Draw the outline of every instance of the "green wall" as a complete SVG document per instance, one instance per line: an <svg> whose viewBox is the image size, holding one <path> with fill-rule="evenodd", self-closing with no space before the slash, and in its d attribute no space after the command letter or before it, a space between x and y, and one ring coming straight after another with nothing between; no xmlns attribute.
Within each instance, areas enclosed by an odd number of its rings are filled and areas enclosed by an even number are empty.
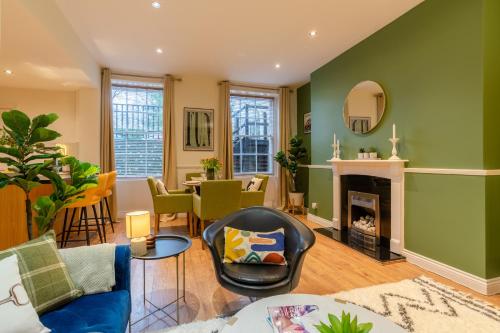
<svg viewBox="0 0 500 333"><path fill-rule="evenodd" d="M484 21L483 25L484 41L484 131L484 154L485 168L490 169L500 169L500 130L497 129L500 122L500 11L500 1L496 0L486 0L483 9ZM486 186L486 247L487 277L493 277L500 276L500 216L498 213L498 205L500 201L500 176L487 177Z"/></svg>
<svg viewBox="0 0 500 333"><path fill-rule="evenodd" d="M311 158L311 133L304 133L304 114L311 112L310 83L307 83L297 89L297 135L303 138L304 145L308 152L308 158L301 163L305 165L310 164ZM309 169L305 167L300 167L297 175L297 179L296 184L298 192L305 192L305 206L309 207L308 189L309 185Z"/></svg>
<svg viewBox="0 0 500 333"><path fill-rule="evenodd" d="M390 155L391 145L388 140L392 133L392 123L397 124L400 156L410 160L408 167L470 169L500 168L500 132L496 129L500 121L498 93L500 86L499 63L500 55L499 42L500 2L493 0L427 0L395 21L312 73L310 86L313 132L311 138L312 164L326 165L331 155L331 144L334 131L341 142L343 159L354 159L360 147L376 147L384 159ZM413 174L405 175L405 248L481 277L490 278L500 275L500 227L493 207L500 198L498 177ZM387 97L387 108L381 123L371 134L362 136L351 133L343 124L342 111L344 98L354 85L362 80L375 80L384 87ZM309 202L319 202L319 207L315 214L326 219L332 219L332 182L331 170L310 168L309 173ZM304 95L298 94L298 106L308 102Z"/></svg>

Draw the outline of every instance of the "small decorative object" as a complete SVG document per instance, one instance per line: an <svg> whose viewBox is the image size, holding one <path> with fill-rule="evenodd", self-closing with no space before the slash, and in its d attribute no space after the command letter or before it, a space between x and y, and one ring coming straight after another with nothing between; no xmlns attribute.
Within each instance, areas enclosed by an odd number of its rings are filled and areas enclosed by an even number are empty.
<svg viewBox="0 0 500 333"><path fill-rule="evenodd" d="M358 324L356 315L351 322L350 313L345 314L344 310L340 319L336 316L332 314L328 314L329 324L326 324L321 321L319 325L314 325L317 330L322 333L369 333L373 327L373 323L362 323Z"/></svg>
<svg viewBox="0 0 500 333"><path fill-rule="evenodd" d="M337 141L336 137L336 133L334 132L333 142L331 146L333 150L332 160L335 160L337 156L336 141Z"/></svg>
<svg viewBox="0 0 500 333"><path fill-rule="evenodd" d="M370 147L369 150L369 158L372 160L376 160L378 158L378 154L375 148L374 147Z"/></svg>
<svg viewBox="0 0 500 333"><path fill-rule="evenodd" d="M309 112L304 114L304 134L308 134L311 133L311 125L312 127L311 120L311 113Z"/></svg>
<svg viewBox="0 0 500 333"><path fill-rule="evenodd" d="M184 110L184 131L183 135L184 151L214 151L214 146L213 119L214 109L188 108L187 106Z"/></svg>
<svg viewBox="0 0 500 333"><path fill-rule="evenodd" d="M303 145L303 139L297 136L295 136L290 139L290 148L288 151L288 156L284 151L280 151L274 156L274 160L279 163L281 167L288 171L289 177L288 176L289 186L289 201L288 206L293 209L294 205L301 207L301 211L304 212L303 202L304 204L304 193L296 192L296 180L299 163L303 160L307 158L307 149Z"/></svg>
<svg viewBox="0 0 500 333"><path fill-rule="evenodd" d="M215 178L215 174L219 171L222 166L222 163L216 158L205 158L207 159L202 159L201 162L202 167L205 171L207 180L214 180Z"/></svg>
<svg viewBox="0 0 500 333"><path fill-rule="evenodd" d="M358 154L358 159L364 159L365 148L364 150L364 148L360 148Z"/></svg>
<svg viewBox="0 0 500 333"><path fill-rule="evenodd" d="M141 256L147 254L147 245L146 236L150 236L150 215L148 211L134 211L126 214L126 234L127 238L131 239L131 251L133 255L137 256Z"/></svg>
<svg viewBox="0 0 500 333"><path fill-rule="evenodd" d="M399 140L400 139L396 137L396 126L397 125L393 124L393 136L389 140L392 144L392 156L388 159L391 160L400 160L399 156L398 158L397 144Z"/></svg>
<svg viewBox="0 0 500 333"><path fill-rule="evenodd" d="M340 157L340 143L339 139L337 139L336 144L336 155L335 159L338 160L342 159Z"/></svg>

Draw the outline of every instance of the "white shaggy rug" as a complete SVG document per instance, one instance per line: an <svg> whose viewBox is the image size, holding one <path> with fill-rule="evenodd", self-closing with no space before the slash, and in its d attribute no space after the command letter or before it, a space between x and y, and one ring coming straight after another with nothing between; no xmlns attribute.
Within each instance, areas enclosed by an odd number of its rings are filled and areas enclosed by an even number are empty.
<svg viewBox="0 0 500 333"><path fill-rule="evenodd" d="M425 333L500 333L500 310L473 297L436 282L428 277L420 277L412 280L405 280L395 283L384 284L337 293L329 296L334 298L341 299L360 306L386 317L410 332ZM211 333L216 332L221 333L226 321L222 319L213 319L206 321L187 324L161 331L171 333Z"/></svg>

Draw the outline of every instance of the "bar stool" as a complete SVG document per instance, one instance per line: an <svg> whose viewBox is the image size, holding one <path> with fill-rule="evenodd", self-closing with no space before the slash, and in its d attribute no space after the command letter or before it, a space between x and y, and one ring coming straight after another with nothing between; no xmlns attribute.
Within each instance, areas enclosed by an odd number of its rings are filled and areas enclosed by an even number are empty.
<svg viewBox="0 0 500 333"><path fill-rule="evenodd" d="M106 235L104 225L104 216L101 204L100 219L97 213L96 205L100 203L102 198L98 193L104 193L108 176L107 174L99 174L97 186L89 189L83 192L83 198L70 205L66 208L61 239L61 248L65 247L68 242L79 242L86 241L87 245L90 245L90 236L89 231L97 231L101 242L103 242L103 235L106 243ZM76 233L79 235L82 228L82 224L83 222L86 238L82 239L69 240L70 233ZM68 228L66 228L69 209L73 209L70 222ZM74 225L76 210L80 210L78 225ZM94 218L88 217L87 207L92 207ZM89 224L88 221L94 219L95 219L95 224ZM89 229L89 227L97 227L94 229Z"/></svg>
<svg viewBox="0 0 500 333"><path fill-rule="evenodd" d="M117 173L116 171L112 171L106 174L108 175L108 176L104 193L102 195L104 203L106 207L107 215L108 216L103 219L111 221L110 222L111 227L112 229L113 234L114 232L114 228L113 224L117 221L113 221L108 198L112 196L113 192L113 188L116 184ZM100 204L101 212L103 209L103 203L101 200Z"/></svg>

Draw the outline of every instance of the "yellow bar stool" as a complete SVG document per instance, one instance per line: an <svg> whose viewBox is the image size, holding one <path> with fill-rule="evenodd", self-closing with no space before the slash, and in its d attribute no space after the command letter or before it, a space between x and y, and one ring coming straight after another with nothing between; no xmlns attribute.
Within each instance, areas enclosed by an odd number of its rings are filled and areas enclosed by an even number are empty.
<svg viewBox="0 0 500 333"><path fill-rule="evenodd" d="M117 222L113 220L110 207L108 198L110 198L113 194L113 188L116 184L117 173L116 171L112 171L107 174L108 176L106 184L105 190L102 196L103 198L100 203L101 211L103 210L103 200L106 207L107 215L108 216L103 219L105 220L109 220L112 230L113 234L114 232L114 228L113 224Z"/></svg>
<svg viewBox="0 0 500 333"><path fill-rule="evenodd" d="M104 214L101 206L100 216L97 214L96 205L100 203L102 197L98 194L104 193L108 176L107 174L99 174L98 179L98 183L96 187L86 190L83 194L84 197L67 207L64 220L61 241L61 247L65 247L68 242L79 242L86 241L87 245L90 245L90 231L97 231L101 242L103 242L103 235L106 243L106 235L104 227ZM71 233L76 233L79 235L82 228L82 222L85 230L85 239L69 239ZM67 222L68 212L71 208L73 210L68 228L66 228ZM92 207L94 215L94 218L88 217L87 207ZM75 215L77 210L80 211L78 223L79 224L75 225ZM89 224L89 220L91 220L95 219L95 224ZM89 227L97 227L94 229L89 229Z"/></svg>

